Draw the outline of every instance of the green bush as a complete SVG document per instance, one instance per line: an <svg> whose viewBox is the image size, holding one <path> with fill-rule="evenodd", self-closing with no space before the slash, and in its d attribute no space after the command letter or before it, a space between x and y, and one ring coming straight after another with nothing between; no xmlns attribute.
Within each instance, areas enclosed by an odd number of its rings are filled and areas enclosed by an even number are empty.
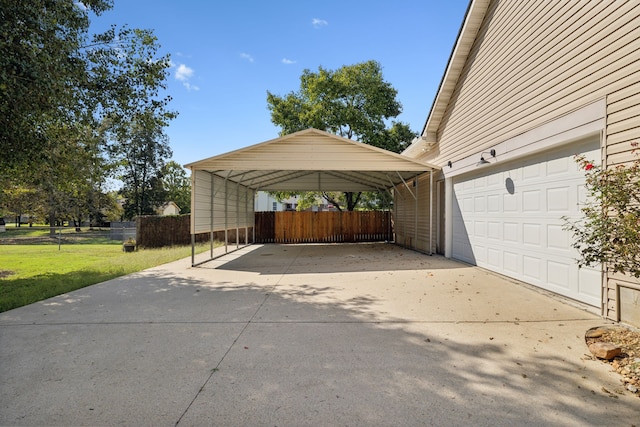
<svg viewBox="0 0 640 427"><path fill-rule="evenodd" d="M587 200L581 210L585 216L581 219L573 222L564 217L565 228L573 233L574 240L572 246L578 250L581 256L579 266L591 266L599 263L607 266L609 271L626 273L635 277L640 277L640 162L638 158L629 164L606 168L594 164L582 156L576 156L576 162L585 170L586 180ZM636 157L635 148L639 143L632 143Z"/></svg>

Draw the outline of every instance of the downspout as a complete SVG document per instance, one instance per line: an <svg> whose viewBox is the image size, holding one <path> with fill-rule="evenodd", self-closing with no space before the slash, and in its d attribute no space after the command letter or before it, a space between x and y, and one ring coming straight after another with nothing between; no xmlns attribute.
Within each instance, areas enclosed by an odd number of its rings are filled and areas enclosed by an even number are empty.
<svg viewBox="0 0 640 427"><path fill-rule="evenodd" d="M416 250L418 249L418 226L419 204L419 192L418 187L419 175L416 175L414 179L415 185L415 192L414 227L414 240L413 245Z"/></svg>
<svg viewBox="0 0 640 427"><path fill-rule="evenodd" d="M236 250L239 249L239 218L240 202L239 198L240 194L240 181L242 180L242 176L239 181L236 182Z"/></svg>
<svg viewBox="0 0 640 427"><path fill-rule="evenodd" d="M215 194L215 175L211 172L211 190L210 213L210 257L212 260L213 256L214 244L213 245L214 228Z"/></svg>
<svg viewBox="0 0 640 427"><path fill-rule="evenodd" d="M248 198L249 188L245 186L245 222L244 220L245 226L245 245L248 245L248 231L249 211Z"/></svg>
<svg viewBox="0 0 640 427"><path fill-rule="evenodd" d="M609 282L607 267L606 263L601 266L601 296L600 300L601 304L600 310L603 317L618 322L620 321L620 288L616 283L615 285L616 311L614 319L610 316L608 308L608 280ZM606 137L606 131L601 129L600 134L601 160L601 166L602 170L607 170L608 166L608 147ZM607 99L605 104L609 105L609 100Z"/></svg>
<svg viewBox="0 0 640 427"><path fill-rule="evenodd" d="M433 208L434 210L433 203L433 194L434 190L433 185L434 184L433 177L433 169L431 169L430 174L430 201L429 224L429 254L432 255L433 253L433 221L434 215Z"/></svg>
<svg viewBox="0 0 640 427"><path fill-rule="evenodd" d="M228 253L228 178L231 172L230 170L225 177L225 203L224 205L225 217L224 221L225 225L225 230L224 234L225 238L225 253Z"/></svg>

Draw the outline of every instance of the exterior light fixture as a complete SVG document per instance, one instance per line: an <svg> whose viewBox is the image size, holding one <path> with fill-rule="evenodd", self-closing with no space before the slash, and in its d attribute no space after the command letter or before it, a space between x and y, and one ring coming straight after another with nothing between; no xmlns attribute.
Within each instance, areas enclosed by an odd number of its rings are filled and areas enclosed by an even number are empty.
<svg viewBox="0 0 640 427"><path fill-rule="evenodd" d="M450 161L448 161L447 164L449 168L452 168L452 162Z"/></svg>
<svg viewBox="0 0 640 427"><path fill-rule="evenodd" d="M495 149L492 149L488 152L483 152L482 151L480 160L476 165L476 166L480 166L488 164L490 164L490 162L489 161L485 159L484 154L489 154L493 157L495 158L496 154L496 153Z"/></svg>

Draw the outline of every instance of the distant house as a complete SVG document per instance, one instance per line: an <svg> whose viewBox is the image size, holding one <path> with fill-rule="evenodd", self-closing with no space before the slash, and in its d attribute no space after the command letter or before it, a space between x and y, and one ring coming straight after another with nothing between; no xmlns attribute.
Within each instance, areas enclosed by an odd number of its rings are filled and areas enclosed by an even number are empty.
<svg viewBox="0 0 640 427"><path fill-rule="evenodd" d="M273 211L295 210L295 207L298 201L294 198L281 202L267 192L265 191L259 191L255 193L254 209L256 212Z"/></svg>
<svg viewBox="0 0 640 427"><path fill-rule="evenodd" d="M171 201L165 203L161 206L156 209L156 213L159 215L165 216L170 215L179 215L181 209L179 207L175 202Z"/></svg>
<svg viewBox="0 0 640 427"><path fill-rule="evenodd" d="M560 1L507 2L495 0L472 0L422 133L403 154L408 157L440 166L441 173L430 187L428 175L414 183L423 201L431 196L436 207L433 221L430 215L420 215L426 208L416 206L409 194L398 199L396 228L399 244L418 248L433 236L437 252L496 272L595 307L608 319L640 324L640 280L608 271L606 267L580 268L576 261L578 254L571 246L572 236L563 227L563 217L578 219L584 198L584 173L573 160L574 155L581 154L595 163L610 168L633 161L633 143L640 141L640 10L638 2Z"/></svg>
<svg viewBox="0 0 640 427"><path fill-rule="evenodd" d="M256 212L273 211L296 211L298 208L298 196L294 196L285 200L279 201L274 197L269 194L269 192L263 191L257 191L255 194L254 209ZM310 211L338 211L332 204L321 203L310 207L305 210Z"/></svg>

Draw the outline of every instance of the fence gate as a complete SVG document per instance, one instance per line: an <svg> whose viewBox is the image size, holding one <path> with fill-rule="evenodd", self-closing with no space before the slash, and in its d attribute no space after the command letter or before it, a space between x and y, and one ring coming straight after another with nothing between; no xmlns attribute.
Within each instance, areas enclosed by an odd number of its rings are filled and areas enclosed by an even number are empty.
<svg viewBox="0 0 640 427"><path fill-rule="evenodd" d="M255 219L256 235L255 239L256 243L315 243L348 242L391 241L394 235L391 226L391 214L387 211L328 212L294 212L256 212Z"/></svg>

